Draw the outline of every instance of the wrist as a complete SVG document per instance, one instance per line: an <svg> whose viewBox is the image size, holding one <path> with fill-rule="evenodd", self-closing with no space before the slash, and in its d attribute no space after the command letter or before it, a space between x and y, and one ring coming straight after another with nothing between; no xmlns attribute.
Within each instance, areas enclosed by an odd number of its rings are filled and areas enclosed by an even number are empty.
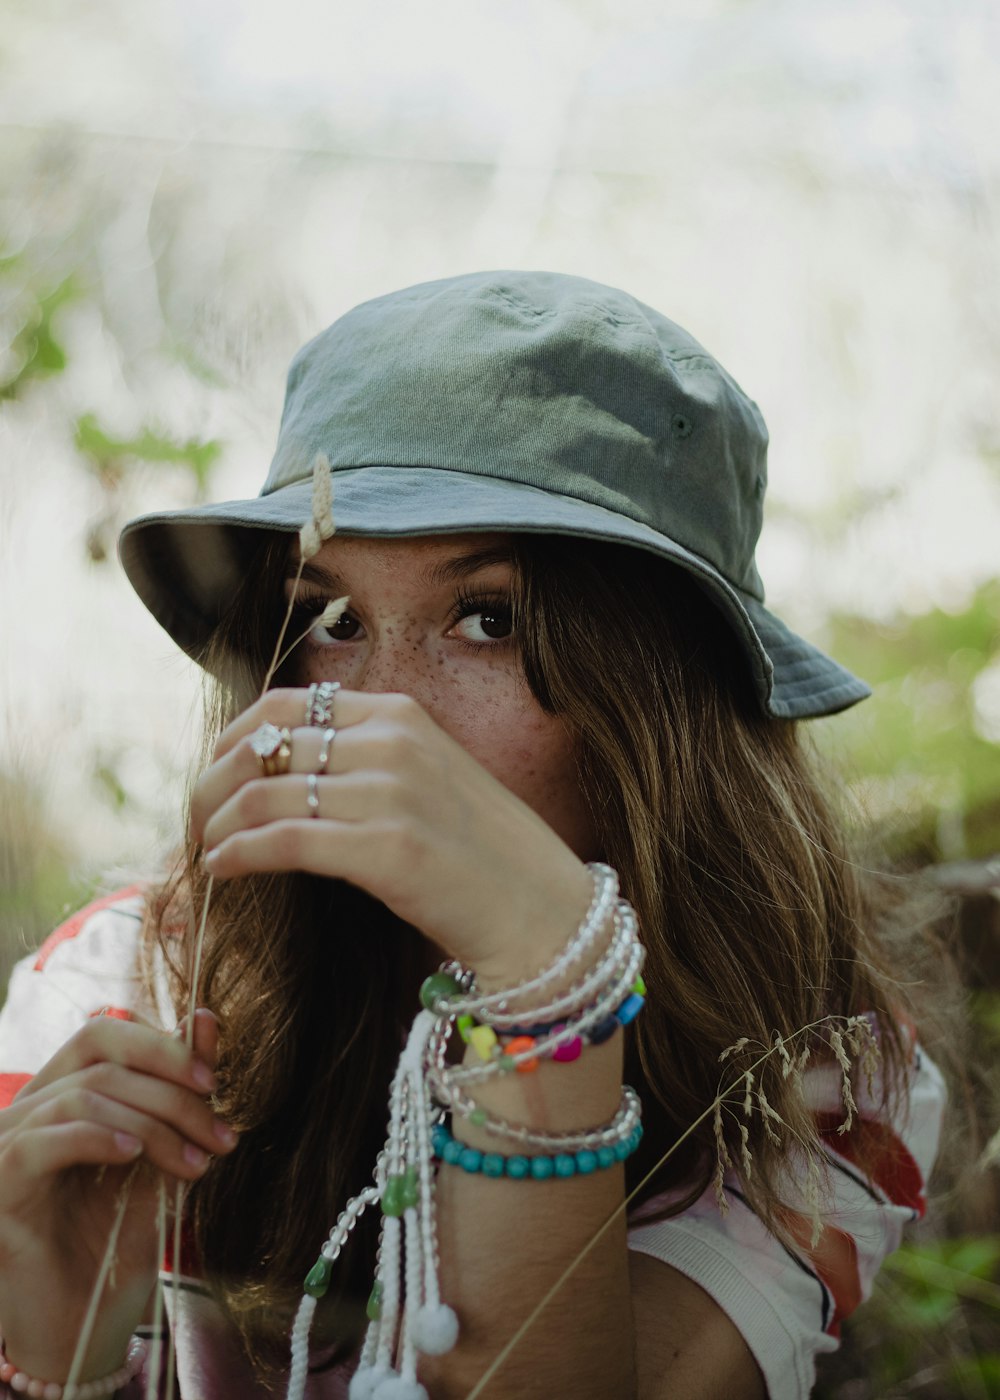
<svg viewBox="0 0 1000 1400"><path fill-rule="evenodd" d="M567 850L567 860L556 869L549 869L542 891L536 892L523 883L514 891L502 932L494 939L490 956L478 959L474 967L477 989L485 995L507 986L516 986L552 963L569 941L585 916L593 895L593 880L586 866ZM552 995L557 995L569 989L579 972L579 968L551 986ZM594 949L594 962L606 943L603 938Z"/></svg>
<svg viewBox="0 0 1000 1400"><path fill-rule="evenodd" d="M128 1343L123 1362L115 1369L94 1377L87 1377L82 1368L78 1380L71 1386L52 1378L52 1371L31 1371L11 1359L2 1340L0 1340L0 1395L27 1395L47 1400L90 1400L106 1400L117 1395L122 1395L142 1369L146 1355L146 1343L134 1335Z"/></svg>

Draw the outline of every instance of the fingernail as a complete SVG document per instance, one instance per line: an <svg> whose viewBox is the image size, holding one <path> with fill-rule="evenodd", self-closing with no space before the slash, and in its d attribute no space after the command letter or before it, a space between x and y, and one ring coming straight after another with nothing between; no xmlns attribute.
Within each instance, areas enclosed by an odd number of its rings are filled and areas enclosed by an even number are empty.
<svg viewBox="0 0 1000 1400"><path fill-rule="evenodd" d="M213 1126L214 1134L219 1141L228 1148L234 1146L238 1139L237 1135L229 1125L221 1121L217 1120Z"/></svg>
<svg viewBox="0 0 1000 1400"><path fill-rule="evenodd" d="M192 1078L197 1087L205 1092L213 1092L217 1086L216 1077L206 1064L195 1059L192 1068Z"/></svg>
<svg viewBox="0 0 1000 1400"><path fill-rule="evenodd" d="M199 1148L191 1143L186 1143L182 1152L185 1161L194 1168L201 1169L207 1165L209 1158L207 1154Z"/></svg>
<svg viewBox="0 0 1000 1400"><path fill-rule="evenodd" d="M115 1133L115 1141L119 1150L132 1156L137 1156L143 1149L142 1142L131 1134L119 1131Z"/></svg>
<svg viewBox="0 0 1000 1400"><path fill-rule="evenodd" d="M218 850L213 850L204 855L204 866L210 871L214 871L218 864Z"/></svg>

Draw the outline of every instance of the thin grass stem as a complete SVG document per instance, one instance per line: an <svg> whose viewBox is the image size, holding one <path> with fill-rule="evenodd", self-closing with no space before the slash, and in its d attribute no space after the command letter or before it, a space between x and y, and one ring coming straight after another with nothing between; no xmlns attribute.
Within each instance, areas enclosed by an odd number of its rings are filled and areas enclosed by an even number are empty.
<svg viewBox="0 0 1000 1400"><path fill-rule="evenodd" d="M505 1345L464 1400L476 1400L523 1337L576 1269L619 1216L626 1211L630 1203L694 1131L715 1112L717 1107L743 1084L748 1071L744 1070L725 1090L721 1091L703 1113L690 1124L608 1217L583 1248L569 1264ZM785 1039L785 1044L836 1018L828 1016L801 1028ZM777 1046L772 1046L748 1067L751 1072L777 1052Z"/></svg>

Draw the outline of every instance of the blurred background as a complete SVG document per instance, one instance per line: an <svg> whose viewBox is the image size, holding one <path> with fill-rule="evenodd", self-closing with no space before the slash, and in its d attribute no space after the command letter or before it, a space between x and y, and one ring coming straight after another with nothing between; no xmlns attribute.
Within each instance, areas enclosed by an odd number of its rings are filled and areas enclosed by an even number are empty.
<svg viewBox="0 0 1000 1400"><path fill-rule="evenodd" d="M0 11L0 978L62 915L122 873L153 870L180 829L184 782L197 731L199 677L130 594L114 555L120 523L141 511L258 492L275 438L288 360L302 342L359 300L417 281L489 267L550 267L622 286L682 323L719 358L763 408L772 436L768 517L759 556L771 606L875 685L872 701L814 729L896 868L926 870L958 899L945 931L968 987L970 1097L983 1141L996 1126L976 1104L1000 1042L1000 926L994 858L1000 847L1000 144L1000 11L993 0L630 0L372 0L360 7L329 0L87 0L1 1ZM945 1190L935 1217L891 1264L821 1385L827 1398L1000 1396L1000 1219L994 1169L983 1168L959 1190Z"/></svg>

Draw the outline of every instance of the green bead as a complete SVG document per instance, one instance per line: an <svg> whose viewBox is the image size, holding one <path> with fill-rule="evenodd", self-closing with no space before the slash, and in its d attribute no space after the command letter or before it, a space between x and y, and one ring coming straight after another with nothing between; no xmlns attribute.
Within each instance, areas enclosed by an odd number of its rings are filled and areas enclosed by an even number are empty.
<svg viewBox="0 0 1000 1400"><path fill-rule="evenodd" d="M460 1036L463 1041L468 1042L469 1038L469 1031L477 1024L474 1017L471 1014L465 1013L458 1016L456 1021L456 1025Z"/></svg>
<svg viewBox="0 0 1000 1400"><path fill-rule="evenodd" d="M554 1170L553 1160L550 1156L540 1155L530 1158L530 1172L532 1177L537 1180L544 1180L552 1177Z"/></svg>
<svg viewBox="0 0 1000 1400"><path fill-rule="evenodd" d="M327 1292L332 1272L332 1263L322 1254L307 1275L304 1282L304 1291L309 1295L315 1298L322 1298Z"/></svg>
<svg viewBox="0 0 1000 1400"><path fill-rule="evenodd" d="M647 989L644 981L641 975L636 978L631 988L632 993L645 997Z"/></svg>
<svg viewBox="0 0 1000 1400"><path fill-rule="evenodd" d="M401 1175L393 1175L388 1178L382 1195L381 1206L384 1215L394 1217L402 1215L404 1208L404 1184L405 1178Z"/></svg>
<svg viewBox="0 0 1000 1400"><path fill-rule="evenodd" d="M483 1175L488 1177L497 1178L504 1175L504 1159L502 1155L494 1153L487 1153L483 1155L481 1169Z"/></svg>
<svg viewBox="0 0 1000 1400"><path fill-rule="evenodd" d="M369 1321L377 1321L381 1319L382 1311L382 1282L376 1281L373 1287L366 1306L366 1315Z"/></svg>
<svg viewBox="0 0 1000 1400"><path fill-rule="evenodd" d="M410 1167L400 1179L402 1183L401 1188L402 1205L404 1209L417 1206L419 1199L419 1182L416 1168Z"/></svg>
<svg viewBox="0 0 1000 1400"><path fill-rule="evenodd" d="M617 1159L613 1148L605 1145L601 1146L597 1149L597 1158L598 1164L601 1169L607 1169L614 1165Z"/></svg>
<svg viewBox="0 0 1000 1400"><path fill-rule="evenodd" d="M442 1157L443 1161L451 1165L457 1164L465 1145L452 1138L446 1144L443 1150Z"/></svg>
<svg viewBox="0 0 1000 1400"><path fill-rule="evenodd" d="M419 995L422 1005L432 1013L441 1014L437 1004L439 1000L453 997L462 994L462 988L456 979L449 974L438 972L427 977L421 986Z"/></svg>
<svg viewBox="0 0 1000 1400"><path fill-rule="evenodd" d="M592 1151L585 1149L581 1149L575 1154L577 1171L581 1174L590 1174L597 1168L598 1162L597 1155Z"/></svg>
<svg viewBox="0 0 1000 1400"><path fill-rule="evenodd" d="M505 1072L511 1072L516 1071L517 1067L512 1057L507 1055L502 1055L499 1060L500 1069Z"/></svg>
<svg viewBox="0 0 1000 1400"><path fill-rule="evenodd" d="M509 1178L521 1180L528 1176L530 1172L530 1160L524 1155L512 1155L506 1159L506 1174Z"/></svg>
<svg viewBox="0 0 1000 1400"><path fill-rule="evenodd" d="M469 1118L470 1123L477 1126L482 1126L487 1122L488 1116L486 1110L482 1108L477 1108L470 1113Z"/></svg>
<svg viewBox="0 0 1000 1400"><path fill-rule="evenodd" d="M576 1161L574 1156L566 1153L560 1153L555 1156L554 1161L554 1165L555 1175L561 1178L567 1178L576 1174Z"/></svg>
<svg viewBox="0 0 1000 1400"><path fill-rule="evenodd" d="M475 1173L479 1172L482 1160L482 1152L477 1149L465 1146L462 1151L458 1159L458 1165L467 1172L471 1173Z"/></svg>

